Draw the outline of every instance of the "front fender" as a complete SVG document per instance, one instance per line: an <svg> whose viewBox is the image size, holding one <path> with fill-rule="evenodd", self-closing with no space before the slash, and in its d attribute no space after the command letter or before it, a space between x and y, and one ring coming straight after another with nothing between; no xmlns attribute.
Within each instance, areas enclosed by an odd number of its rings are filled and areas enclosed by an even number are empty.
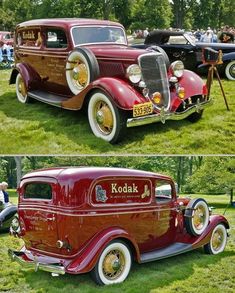
<svg viewBox="0 0 235 293"><path fill-rule="evenodd" d="M17 213L17 206L15 205L10 205L6 207L0 212L0 229L1 227L3 228L8 225L9 220Z"/></svg>
<svg viewBox="0 0 235 293"><path fill-rule="evenodd" d="M77 95L66 101L62 103L62 107L73 110L78 110L83 106L84 100L90 96L94 90L100 90L104 92L111 97L116 106L124 110L132 110L134 104L144 103L146 100L143 95L140 94L135 88L130 85L127 81L112 77L103 77L96 80L91 83L81 92Z"/></svg>
<svg viewBox="0 0 235 293"><path fill-rule="evenodd" d="M229 224L227 220L224 216L220 215L212 215L210 218L209 224L208 225L204 232L200 235L192 245L193 245L193 249L199 248L200 247L208 243L209 243L210 239L211 239L212 233L215 227L219 224L224 224L227 230L228 228L229 230Z"/></svg>
<svg viewBox="0 0 235 293"><path fill-rule="evenodd" d="M32 87L34 83L42 81L39 75L31 66L26 63L18 63L12 71L9 82L9 84L15 84L17 74L20 73L25 83L26 88L28 89Z"/></svg>
<svg viewBox="0 0 235 293"><path fill-rule="evenodd" d="M130 236L124 229L117 227L113 227L105 230L101 232L91 239L91 240L81 252L75 258L66 268L66 272L73 274L84 273L88 272L92 270L96 264L100 255L103 250L107 245L111 241L115 239L120 239L125 240L133 246L135 250L137 260L141 259L140 258L139 250L137 245L133 239L132 240Z"/></svg>
<svg viewBox="0 0 235 293"><path fill-rule="evenodd" d="M223 54L222 60L225 62L226 61L230 61L235 60L235 52L230 52L232 53L227 53Z"/></svg>
<svg viewBox="0 0 235 293"><path fill-rule="evenodd" d="M184 70L184 74L180 80L179 83L185 90L185 99L186 99L193 96L206 94L205 93L205 84L201 78L197 74L193 72L188 70Z"/></svg>

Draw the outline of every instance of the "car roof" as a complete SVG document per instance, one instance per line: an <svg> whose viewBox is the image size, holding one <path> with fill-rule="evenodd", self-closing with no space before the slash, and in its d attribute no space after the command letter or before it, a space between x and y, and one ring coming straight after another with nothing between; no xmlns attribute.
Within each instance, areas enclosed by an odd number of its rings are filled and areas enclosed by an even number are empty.
<svg viewBox="0 0 235 293"><path fill-rule="evenodd" d="M170 36L182 36L184 35L184 31L180 31L162 30L155 30L151 32L150 32L148 36L147 36L145 40L145 44L154 43L161 44L166 43Z"/></svg>
<svg viewBox="0 0 235 293"><path fill-rule="evenodd" d="M36 19L23 22L17 25L17 28L21 28L29 26L50 26L59 27L70 28L70 27L78 25L78 26L95 25L115 26L119 26L123 28L121 24L107 20L102 20L83 18L52 18L50 19Z"/></svg>
<svg viewBox="0 0 235 293"><path fill-rule="evenodd" d="M169 179L170 177L164 175L151 172L131 169L122 168L104 167L60 167L56 168L53 168L36 170L29 173L23 176L21 180L37 177L50 177L54 178L58 180L75 180L85 178L95 179L101 177L106 176L110 177L111 176L129 176L134 177L132 176L145 177L159 177L163 179Z"/></svg>

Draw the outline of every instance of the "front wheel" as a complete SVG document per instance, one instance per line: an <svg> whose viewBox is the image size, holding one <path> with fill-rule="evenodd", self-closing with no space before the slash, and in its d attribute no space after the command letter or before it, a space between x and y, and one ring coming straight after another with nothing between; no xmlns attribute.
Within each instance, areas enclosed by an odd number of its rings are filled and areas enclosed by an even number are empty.
<svg viewBox="0 0 235 293"><path fill-rule="evenodd" d="M217 254L223 252L227 242L227 231L224 225L222 224L218 224L214 229L209 243L204 246L204 249L207 254Z"/></svg>
<svg viewBox="0 0 235 293"><path fill-rule="evenodd" d="M226 65L225 69L225 73L226 77L230 80L235 80L235 60L234 60L230 62Z"/></svg>
<svg viewBox="0 0 235 293"><path fill-rule="evenodd" d="M90 126L95 136L102 138L102 139L111 143L116 143L121 137L126 126L126 120L123 112L119 109L117 107L108 95L100 91L96 91L91 95L88 105L88 117Z"/></svg>
<svg viewBox="0 0 235 293"><path fill-rule="evenodd" d="M22 76L19 72L16 78L16 88L17 100L18 98L19 102L24 103L24 104L29 102L29 99L26 86Z"/></svg>
<svg viewBox="0 0 235 293"><path fill-rule="evenodd" d="M93 270L91 271L91 275L94 281L99 285L108 285L116 283L120 283L124 281L127 277L129 273L131 266L132 260L130 251L127 245L123 242L119 241L116 241L111 243L105 248L101 254L97 263Z"/></svg>

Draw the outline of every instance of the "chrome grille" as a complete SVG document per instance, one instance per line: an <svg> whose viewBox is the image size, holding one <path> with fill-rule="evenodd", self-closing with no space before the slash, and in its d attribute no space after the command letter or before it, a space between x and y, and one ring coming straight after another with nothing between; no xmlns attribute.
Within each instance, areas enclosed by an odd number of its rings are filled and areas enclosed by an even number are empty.
<svg viewBox="0 0 235 293"><path fill-rule="evenodd" d="M160 92L163 97L163 99L162 104L157 106L164 106L164 108L168 108L169 106L170 97L169 86L168 78L164 58L161 53L150 53L142 55L139 58L139 65L141 69L142 73L142 77L149 91L150 96L155 92Z"/></svg>

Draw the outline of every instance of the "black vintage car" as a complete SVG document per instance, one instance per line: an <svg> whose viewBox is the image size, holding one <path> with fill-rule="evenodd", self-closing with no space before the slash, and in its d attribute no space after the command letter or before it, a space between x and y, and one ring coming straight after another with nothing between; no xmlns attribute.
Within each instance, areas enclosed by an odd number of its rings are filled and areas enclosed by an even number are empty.
<svg viewBox="0 0 235 293"><path fill-rule="evenodd" d="M3 232L9 232L10 228L10 227L14 226L15 223L13 222L18 221L17 214L17 206L13 204L9 204L4 208L0 206L0 233Z"/></svg>
<svg viewBox="0 0 235 293"><path fill-rule="evenodd" d="M191 70L201 73L206 72L206 67L202 63L202 48L209 47L215 50L222 50L223 56L223 64L218 66L219 72L223 74L230 80L235 80L235 44L221 43L209 43L195 42L194 38L192 38L190 34L180 31L154 30L145 39L144 43L140 44L132 44L133 47L141 48L145 48L157 46L165 50L171 62L179 59L183 61L185 68Z"/></svg>

